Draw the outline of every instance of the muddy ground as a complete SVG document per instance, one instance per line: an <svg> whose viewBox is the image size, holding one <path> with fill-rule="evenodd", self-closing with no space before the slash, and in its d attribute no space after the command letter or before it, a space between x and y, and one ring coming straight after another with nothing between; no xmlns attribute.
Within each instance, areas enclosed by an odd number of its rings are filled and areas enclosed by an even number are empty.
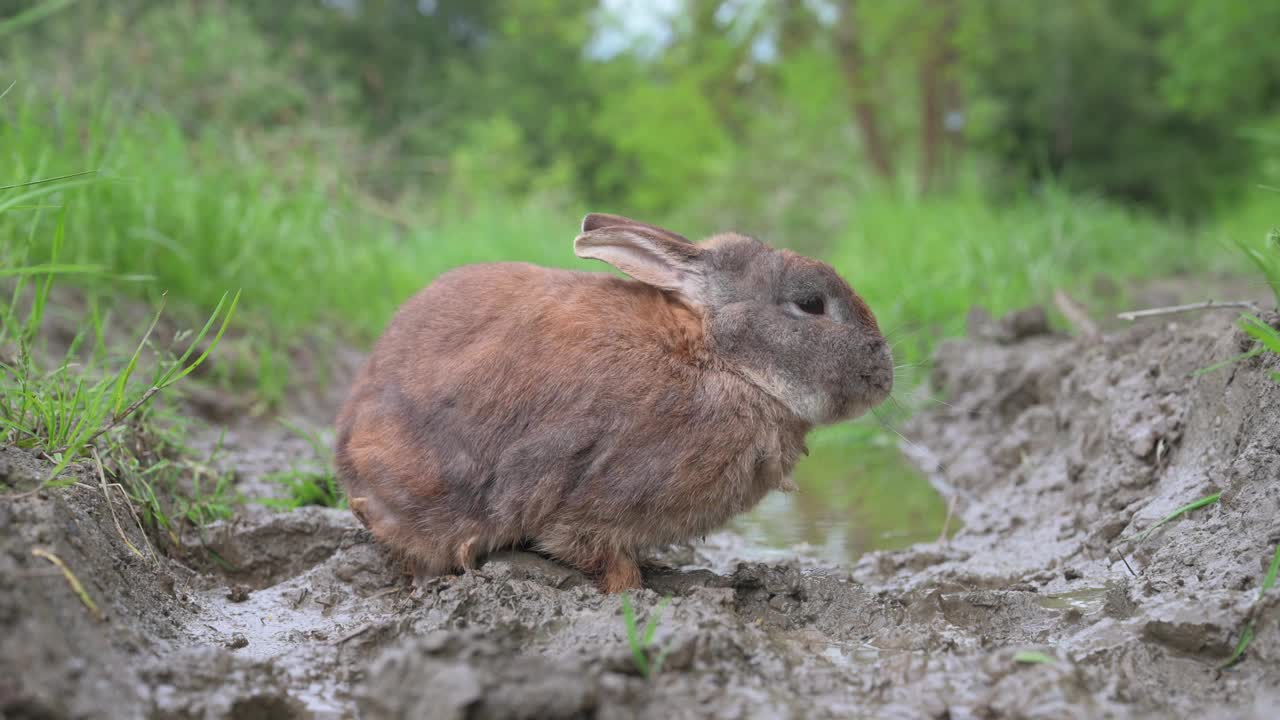
<svg viewBox="0 0 1280 720"><path fill-rule="evenodd" d="M529 553L501 553L475 571L412 590L398 568L345 511L309 507L284 514L250 504L233 519L188 535L184 551L154 551L118 495L86 467L77 486L0 500L0 716L7 718L740 718L902 717L917 718L1274 717L1280 702L1280 589L1255 602L1272 547L1280 540L1280 388L1263 370L1279 365L1272 356L1196 377L1193 372L1242 351L1228 312L1154 319L1091 342L1048 333L1039 323L992 323L976 313L970 337L946 342L938 352L932 383L944 403L911 422L906 450L955 502L961 530L950 541L867 555L851 569L805 560L759 562L729 533L658 554L635 601L642 623L664 594L674 596L658 626L654 645L666 648L665 664L651 681L641 676L626 640L619 598L602 596L575 571ZM224 461L236 465L245 491L262 492L261 474L284 467L303 450L276 426L245 425L229 433ZM0 446L0 490L22 486L48 469L43 460ZM1127 540L1182 504L1218 491L1222 500L1168 524L1139 544ZM1220 671L1249 616L1257 632L1243 663ZM36 549L63 560L100 614L79 599L60 569Z"/></svg>

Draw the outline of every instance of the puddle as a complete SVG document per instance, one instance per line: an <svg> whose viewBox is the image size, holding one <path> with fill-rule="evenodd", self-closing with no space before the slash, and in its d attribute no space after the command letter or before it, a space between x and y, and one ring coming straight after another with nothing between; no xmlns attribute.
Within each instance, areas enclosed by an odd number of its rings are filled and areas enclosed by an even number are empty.
<svg viewBox="0 0 1280 720"><path fill-rule="evenodd" d="M731 527L747 539L747 544L796 552L834 563L849 564L868 551L899 549L938 538L946 515L946 504L924 476L895 447L835 436L812 445L811 454L797 465L794 478L801 490L790 494L771 493L754 511L737 519Z"/></svg>
<svg viewBox="0 0 1280 720"><path fill-rule="evenodd" d="M1043 595L1037 600L1040 606L1047 609L1075 609L1087 615L1102 609L1105 604L1108 591L1108 587L1090 587L1063 593Z"/></svg>

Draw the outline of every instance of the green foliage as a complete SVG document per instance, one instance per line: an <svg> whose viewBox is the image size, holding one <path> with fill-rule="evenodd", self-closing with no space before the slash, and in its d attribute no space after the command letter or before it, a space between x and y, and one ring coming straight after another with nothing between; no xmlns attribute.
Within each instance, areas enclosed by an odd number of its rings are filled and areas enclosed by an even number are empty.
<svg viewBox="0 0 1280 720"><path fill-rule="evenodd" d="M285 156L323 154L378 197L430 195L443 207L502 192L514 199L546 193L639 212L719 211L732 193L733 211L789 221L872 181L852 110L855 99L870 104L903 177L925 151L922 76L937 61L947 107L965 127L947 132L948 174L983 166L983 184L1019 189L1030 179L1055 179L1066 187L1190 215L1210 208L1255 171L1260 157L1242 133L1265 127L1280 106L1279 11L1270 6L1221 8L1211 0L1087 0L1042 7L1036 3L915 0L893 3L685 2L668 14L638 6L610 15L595 1L368 0L357 3L266 3L235 0L38 4L30 0L0 0L0 11L23 12L5 24L13 38L0 55L15 78L90 108L83 98L123 97L131 111L164 109L188 135L216 134L272 144ZM852 22L861 81L837 51L837 37ZM656 22L658 36L645 39L622 31L638 16Z"/></svg>
<svg viewBox="0 0 1280 720"><path fill-rule="evenodd" d="M1275 44L1275 29L1280 26L1280 5L1273 3L1222 3L1215 0L1159 0L1151 4L1157 16L1171 23L1170 32L1160 38L1158 49L1169 70L1159 86L1173 107L1186 110L1198 117L1230 122L1243 116L1255 116L1274 112L1276 99L1280 92L1280 53Z"/></svg>
<svg viewBox="0 0 1280 720"><path fill-rule="evenodd" d="M291 464L290 469L269 475L268 479L281 484L287 492L286 498L264 498L263 503L278 509L289 510L305 506L315 506L341 508L347 507L347 502L331 462L332 455L327 444L317 433L306 430L281 418L280 422L307 442L314 454L311 462L322 467L318 470L300 468L296 462Z"/></svg>
<svg viewBox="0 0 1280 720"><path fill-rule="evenodd" d="M1268 352L1280 357L1280 332L1252 314L1245 314L1241 319L1240 326L1251 337L1258 342L1258 348L1263 351ZM1280 371L1271 371L1270 374L1273 380L1280 383Z"/></svg>
<svg viewBox="0 0 1280 720"><path fill-rule="evenodd" d="M1255 167L1252 149L1238 133L1250 118L1234 106L1207 109L1186 107L1182 90L1173 94L1162 84L1169 76L1169 53L1184 68L1191 63L1180 55L1180 38L1199 35L1204 27L1178 12L1156 12L1157 4L1120 0L1087 0L1073 3L978 3L968 26L967 76L975 99L973 139L1016 173L1006 178L1017 184L1034 177L1055 176L1070 189L1096 192L1182 214L1199 213ZM1180 87L1197 87L1201 79L1189 71L1176 76ZM1265 78L1265 71L1250 67L1244 77ZM1274 110L1279 95L1256 101ZM1274 42L1254 45L1274 56Z"/></svg>
<svg viewBox="0 0 1280 720"><path fill-rule="evenodd" d="M66 208L46 247L37 241L41 229L38 209L25 236L8 236L0 247L6 260L5 274L15 278L10 299L0 316L0 348L7 348L12 357L0 358L0 369L7 378L0 388L0 439L24 447L34 448L53 458L56 464L48 480L53 480L72 462L86 453L91 442L119 425L158 393L165 390L198 368L218 344L233 314L238 296L228 301L225 292L202 329L178 356L158 361L149 381L140 385L133 382L142 350L146 347L161 313L159 309L135 350L121 368L109 357L104 340L104 322L96 304L90 304L88 321L82 324L54 370L44 370L33 349L44 318L55 275L62 273L99 273L99 265L60 262L66 241ZM38 181L9 186L10 197L0 188L0 218L6 218L24 203L68 190L84 181L70 177L54 182ZM78 355L91 329L94 342L87 369L79 367ZM222 323L199 355L193 356L217 321ZM28 305L25 315L20 308L25 300Z"/></svg>
<svg viewBox="0 0 1280 720"><path fill-rule="evenodd" d="M1240 251L1263 277L1272 291L1278 306L1280 306L1280 229L1273 229L1267 233L1263 243L1256 245L1244 240L1237 240L1237 246Z"/></svg>
<svg viewBox="0 0 1280 720"><path fill-rule="evenodd" d="M149 405L140 411L109 450L104 462L120 481L145 526L162 534L174 546L181 546L181 529L190 526L198 528L213 521L230 519L234 509L245 501L235 487L233 471L215 469L215 462L222 447L221 437L205 458L187 445L189 419L168 407Z"/></svg>
<svg viewBox="0 0 1280 720"><path fill-rule="evenodd" d="M662 612L672 599L669 595L663 598L651 612L643 630L639 629L629 593L623 592L621 600L624 622L627 638L637 670L647 679L651 680L659 674L670 647L661 648L652 660L649 657L656 631L661 619Z"/></svg>

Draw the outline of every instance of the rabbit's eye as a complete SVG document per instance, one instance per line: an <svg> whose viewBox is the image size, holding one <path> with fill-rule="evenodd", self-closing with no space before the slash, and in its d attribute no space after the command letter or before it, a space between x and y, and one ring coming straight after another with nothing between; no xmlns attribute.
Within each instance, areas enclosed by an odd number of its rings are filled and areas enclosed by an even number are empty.
<svg viewBox="0 0 1280 720"><path fill-rule="evenodd" d="M796 302L796 306L802 311L811 315L823 315L825 312L825 304L822 296L814 296Z"/></svg>

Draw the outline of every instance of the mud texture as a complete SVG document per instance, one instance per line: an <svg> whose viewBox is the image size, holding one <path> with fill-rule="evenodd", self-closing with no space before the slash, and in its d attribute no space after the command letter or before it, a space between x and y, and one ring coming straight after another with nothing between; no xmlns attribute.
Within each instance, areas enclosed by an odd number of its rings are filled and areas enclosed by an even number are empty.
<svg viewBox="0 0 1280 720"><path fill-rule="evenodd" d="M1241 352L1243 340L1224 314L1152 320L1088 343L1049 333L1037 312L993 323L976 313L970 338L947 342L939 351L932 382L946 404L913 420L907 450L955 503L959 532L950 541L868 556L845 570L802 560L758 562L731 534L659 554L645 573L645 590L632 596L641 625L669 593L649 658L665 652L660 673L642 677L627 641L619 597L601 595L580 574L534 554L501 552L474 571L413 587L346 511L310 508L284 513L247 505L234 520L188 533L184 552L154 552L120 495L85 467L74 486L0 500L0 718L921 718L1274 717L1280 694L1280 589L1256 601L1267 561L1280 537L1280 387L1267 376L1277 359L1259 358L1199 377L1194 371ZM278 435L240 427L229 444L229 462L244 461L246 492L260 492ZM44 462L14 448L0 448L0 491L19 486L47 469ZM1129 539L1181 505L1220 490L1222 500L1169 523L1139 543ZM1242 663L1220 671L1250 617L1257 634ZM58 557L83 585L100 618L76 595L63 572L36 549ZM274 462L287 467L298 448L280 444Z"/></svg>

